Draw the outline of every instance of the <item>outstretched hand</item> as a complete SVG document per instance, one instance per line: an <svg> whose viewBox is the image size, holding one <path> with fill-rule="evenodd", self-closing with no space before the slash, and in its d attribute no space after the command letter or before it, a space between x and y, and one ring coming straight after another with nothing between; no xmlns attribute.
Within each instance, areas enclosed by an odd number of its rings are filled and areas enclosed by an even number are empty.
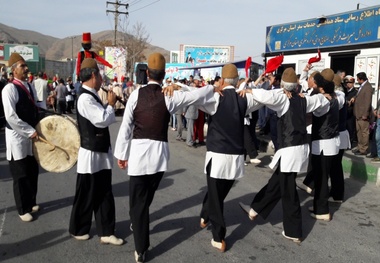
<svg viewBox="0 0 380 263"><path fill-rule="evenodd" d="M167 86L162 89L162 94L163 92L165 96L172 97L174 93L174 91L178 89L179 88L175 88L177 87L173 85L168 85L170 86Z"/></svg>
<svg viewBox="0 0 380 263"><path fill-rule="evenodd" d="M217 87L214 87L214 92L218 93L220 96L223 96L223 90Z"/></svg>
<svg viewBox="0 0 380 263"><path fill-rule="evenodd" d="M250 89L244 89L239 91L238 92L239 96L244 97L245 97L246 93L252 93L252 90Z"/></svg>

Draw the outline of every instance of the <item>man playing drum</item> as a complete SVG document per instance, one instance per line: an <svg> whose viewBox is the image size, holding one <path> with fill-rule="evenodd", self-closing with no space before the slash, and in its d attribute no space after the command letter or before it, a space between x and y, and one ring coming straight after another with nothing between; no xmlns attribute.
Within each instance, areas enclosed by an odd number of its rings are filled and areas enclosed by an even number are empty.
<svg viewBox="0 0 380 263"><path fill-rule="evenodd" d="M6 122L6 129L5 133L6 139L6 153L13 181L13 188L16 205L17 210L22 221L29 222L33 220L31 213L38 211L39 207L36 202L39 168L32 151L32 140L38 140L38 136L35 127L38 122L38 111L35 102L37 101L36 92L33 86L26 81L29 70L24 58L19 53L12 53L9 59L8 64L14 76L14 80L6 85L2 92L2 99Z"/></svg>

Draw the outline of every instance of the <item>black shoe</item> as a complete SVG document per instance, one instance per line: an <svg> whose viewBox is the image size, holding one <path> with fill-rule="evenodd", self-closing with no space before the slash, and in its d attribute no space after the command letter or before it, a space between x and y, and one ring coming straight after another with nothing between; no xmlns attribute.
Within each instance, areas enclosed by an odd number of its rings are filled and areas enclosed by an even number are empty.
<svg viewBox="0 0 380 263"><path fill-rule="evenodd" d="M196 145L201 146L205 146L207 144L204 142L200 142Z"/></svg>
<svg viewBox="0 0 380 263"><path fill-rule="evenodd" d="M366 153L362 153L359 151L355 152L354 151L354 155L366 155Z"/></svg>
<svg viewBox="0 0 380 263"><path fill-rule="evenodd" d="M374 155L370 153L365 156L368 158L374 158L378 156L376 155Z"/></svg>
<svg viewBox="0 0 380 263"><path fill-rule="evenodd" d="M355 149L354 150L353 148L352 153L355 153L353 154L360 152L357 148Z"/></svg>

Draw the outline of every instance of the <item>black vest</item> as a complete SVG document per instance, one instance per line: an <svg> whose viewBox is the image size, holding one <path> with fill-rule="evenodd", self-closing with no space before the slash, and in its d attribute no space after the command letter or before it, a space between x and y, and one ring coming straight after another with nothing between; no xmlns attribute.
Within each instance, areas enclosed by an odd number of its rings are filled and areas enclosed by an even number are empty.
<svg viewBox="0 0 380 263"><path fill-rule="evenodd" d="M290 104L287 112L278 119L277 123L278 141L279 145L279 149L288 147L293 146L302 145L307 143L307 139L306 120L306 99L299 96L294 92L292 92L292 98L289 99Z"/></svg>
<svg viewBox="0 0 380 263"><path fill-rule="evenodd" d="M217 153L240 155L244 153L244 118L247 108L247 103L246 98L242 98L237 94L235 89L227 89L223 91L223 96L220 96L218 108L215 114L208 118L207 146L207 150Z"/></svg>
<svg viewBox="0 0 380 263"><path fill-rule="evenodd" d="M110 142L110 135L108 127L104 128L99 128L95 126L87 119L82 116L78 113L78 107L76 110L77 114L77 118L80 135L81 147L91 151L98 152L103 152L108 153L111 143ZM81 87L79 96L85 93L91 95L99 104L103 105L100 99L94 94Z"/></svg>
<svg viewBox="0 0 380 263"><path fill-rule="evenodd" d="M165 99L161 86L157 84L149 84L149 85L142 87L138 90L138 99L133 115L134 120L134 124L133 139L148 139L167 142L169 137L167 136L168 130L168 125L170 118L170 114L166 106Z"/></svg>
<svg viewBox="0 0 380 263"><path fill-rule="evenodd" d="M19 98L17 103L16 104L16 113L21 120L27 123L34 128L37 124L39 122L38 113L38 109L34 102L30 100L28 95L21 86L18 85L14 83L13 84L16 88L18 92ZM34 94L32 89L28 82L28 84L31 98L34 98ZM10 129L12 129L10 125L6 122L6 127Z"/></svg>
<svg viewBox="0 0 380 263"><path fill-rule="evenodd" d="M335 137L339 134L339 107L338 102L336 98L332 98L330 102L330 110L324 115L320 117L315 117L317 116L313 115L312 126L312 141L316 140L327 139L331 139Z"/></svg>
<svg viewBox="0 0 380 263"><path fill-rule="evenodd" d="M339 111L339 132L345 131L346 130L347 110L348 108L346 103L344 103L344 105Z"/></svg>

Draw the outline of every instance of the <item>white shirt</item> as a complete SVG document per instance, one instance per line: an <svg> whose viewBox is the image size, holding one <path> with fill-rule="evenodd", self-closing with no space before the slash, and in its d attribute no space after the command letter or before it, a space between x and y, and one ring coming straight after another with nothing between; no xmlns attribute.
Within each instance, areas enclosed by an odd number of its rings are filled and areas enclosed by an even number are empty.
<svg viewBox="0 0 380 263"><path fill-rule="evenodd" d="M36 91L37 101L38 106L44 109L47 109L46 105L46 101L48 96L48 81L41 78L36 78L38 79L34 80L34 86Z"/></svg>
<svg viewBox="0 0 380 263"><path fill-rule="evenodd" d="M281 158L280 167L281 172L306 172L308 167L309 145L306 143L302 145L292 146L279 149L275 154L272 161L269 166L273 170L276 166ZM254 100L264 104L269 108L276 111L278 117L280 117L286 113L289 109L290 103L288 98L282 89L277 89L273 90L253 90L252 96ZM306 103L306 112L304 113L300 112L300 114L304 114L315 111L318 109L326 109L329 105L329 101L320 93L310 97L305 95Z"/></svg>
<svg viewBox="0 0 380 263"><path fill-rule="evenodd" d="M210 177L218 179L234 180L244 177L244 155L236 155L217 153L211 151L207 151L206 155L205 160L204 172L206 173L206 168L210 160L212 159L212 168L210 173ZM212 116L215 114L218 108L220 95L218 93L214 93L215 102L211 104L199 106L199 109ZM253 111L257 110L262 107L262 105L251 99L252 94L246 93L247 101L247 108L246 115ZM228 86L223 89L236 89L232 86Z"/></svg>
<svg viewBox="0 0 380 263"><path fill-rule="evenodd" d="M77 103L78 111L80 115L87 119L95 126L99 128L105 128L116 122L115 114L113 107L109 105L105 108L99 103L89 94L84 93L79 96ZM90 174L100 171L104 169L112 169L113 165L113 161L112 150L110 146L108 153L100 152L94 152L84 148L80 147L79 149L77 167L77 173L85 174L89 173ZM98 97L96 90L83 85L82 88L86 89Z"/></svg>
<svg viewBox="0 0 380 263"><path fill-rule="evenodd" d="M32 147L32 141L30 138L36 130L27 123L21 120L18 116L16 112L16 105L19 99L19 95L16 87L12 83L8 83L4 88L2 92L2 99L4 110L5 119L12 128L12 129L6 128L5 134L6 140L6 150L7 160L11 160L13 155L14 161L26 158L26 155L33 156ZM34 95L34 100L37 101L36 91L32 85L29 86L27 82L21 81L27 89L32 88Z"/></svg>
<svg viewBox="0 0 380 263"><path fill-rule="evenodd" d="M134 110L138 101L139 90L134 90L131 94L127 102L121 126L117 137L114 155L118 160L128 160L128 175L133 176L139 176L158 173L157 172L168 170L168 163L170 156L168 142L146 139L133 139L134 121ZM188 106L192 104L197 105L206 105L214 102L213 91L215 89L211 85L196 89L190 92L175 91L172 97L165 96L165 104L170 114L174 114L179 109ZM156 82L151 81L147 84L155 84L160 85ZM140 89L144 89L143 85Z"/></svg>
<svg viewBox="0 0 380 263"><path fill-rule="evenodd" d="M66 85L67 91L66 99L67 103L69 101L73 101L74 99L73 95L71 93L71 89L69 84Z"/></svg>

